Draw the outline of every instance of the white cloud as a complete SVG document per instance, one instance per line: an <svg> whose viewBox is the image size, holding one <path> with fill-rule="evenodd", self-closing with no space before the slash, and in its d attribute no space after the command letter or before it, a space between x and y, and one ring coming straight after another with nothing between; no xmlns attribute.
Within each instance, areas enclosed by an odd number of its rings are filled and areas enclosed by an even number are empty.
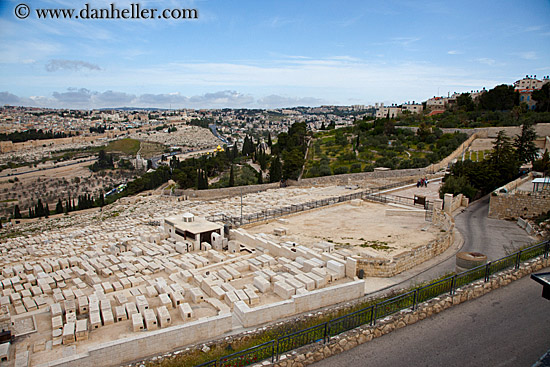
<svg viewBox="0 0 550 367"><path fill-rule="evenodd" d="M538 59L536 52L532 51L528 51L530 52L523 52L518 55L523 59L528 60L534 60Z"/></svg>
<svg viewBox="0 0 550 367"><path fill-rule="evenodd" d="M267 108L293 107L300 106L318 106L323 104L324 100L318 98L308 97L304 97L300 98L276 95L269 95L258 100L258 105Z"/></svg>
<svg viewBox="0 0 550 367"><path fill-rule="evenodd" d="M98 65L83 61L77 60L73 60L55 59L49 61L45 66L46 71L51 72L62 70L79 71L83 69L94 70L102 70Z"/></svg>
<svg viewBox="0 0 550 367"><path fill-rule="evenodd" d="M495 65L496 63L497 62L493 59L489 58L479 58L476 60L480 63L485 64L491 66Z"/></svg>
<svg viewBox="0 0 550 367"><path fill-rule="evenodd" d="M462 54L462 52L460 51L454 50L450 50L446 53L450 55L455 55Z"/></svg>
<svg viewBox="0 0 550 367"><path fill-rule="evenodd" d="M136 95L108 90L104 92L91 91L85 88L70 88L63 92L53 92L52 97L38 96L23 98L8 92L0 92L0 105L9 105L64 108L82 108L82 109L115 107L194 108L267 108L301 106L316 106L324 102L320 99L309 97L295 97L272 95L257 99L251 95L229 90L187 97L179 93L148 94Z"/></svg>

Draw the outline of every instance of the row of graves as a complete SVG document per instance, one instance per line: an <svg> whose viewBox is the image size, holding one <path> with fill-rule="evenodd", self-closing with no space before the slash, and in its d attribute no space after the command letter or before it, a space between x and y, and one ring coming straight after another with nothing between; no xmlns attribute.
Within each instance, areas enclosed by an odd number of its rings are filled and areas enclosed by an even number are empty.
<svg viewBox="0 0 550 367"><path fill-rule="evenodd" d="M112 333L116 339L130 336L134 333L154 330L218 315L231 313L237 303L243 302L251 308L285 300L338 282L346 277L345 265L340 261L322 261L319 257L297 256L292 259L271 254L264 248L254 248L238 240L230 241L224 237L223 226L207 224L208 239L200 232L192 233L168 224L138 238L121 238L118 243L83 252L79 255L42 258L3 267L0 279L1 288L0 307L4 307L14 318L49 313L49 322L36 324L37 335L44 335L43 331L51 330L51 336L45 340L35 340L35 343L45 344L44 353L62 345L87 346L105 337L93 338L98 333ZM310 249L302 248L302 253L309 251L323 252L324 248ZM297 245L289 243L281 246L291 249ZM186 216L188 223L195 221Z"/></svg>

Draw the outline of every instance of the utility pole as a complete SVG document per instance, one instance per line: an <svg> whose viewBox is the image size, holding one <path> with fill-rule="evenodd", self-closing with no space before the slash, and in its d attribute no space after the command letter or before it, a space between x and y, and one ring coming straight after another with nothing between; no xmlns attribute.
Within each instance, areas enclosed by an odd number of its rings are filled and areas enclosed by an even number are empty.
<svg viewBox="0 0 550 367"><path fill-rule="evenodd" d="M243 194L242 185L240 191L241 195L240 212L240 221L241 227L243 222L242 217L243 217L242 214L243 197Z"/></svg>

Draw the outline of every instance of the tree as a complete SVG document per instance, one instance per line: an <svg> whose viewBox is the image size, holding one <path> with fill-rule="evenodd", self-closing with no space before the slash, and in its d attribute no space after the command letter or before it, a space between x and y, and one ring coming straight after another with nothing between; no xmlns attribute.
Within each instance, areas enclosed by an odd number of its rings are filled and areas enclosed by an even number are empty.
<svg viewBox="0 0 550 367"><path fill-rule="evenodd" d="M229 187L234 187L235 185L234 168L232 164L230 170L229 183Z"/></svg>
<svg viewBox="0 0 550 367"><path fill-rule="evenodd" d="M514 86L510 86L505 84L502 84L492 89L487 92L480 95L479 99L481 108L484 110L489 110L493 111L502 110L512 110L513 107L519 105L519 93L515 91Z"/></svg>
<svg viewBox="0 0 550 367"><path fill-rule="evenodd" d="M282 169L282 173L283 179L298 179L301 171L304 164L304 157L302 152L298 148L294 148L294 149L290 151L283 151L283 161L284 161Z"/></svg>
<svg viewBox="0 0 550 367"><path fill-rule="evenodd" d="M458 96L456 100L457 106L458 108L463 110L467 112L475 110L474 109L475 105L471 96L470 93L462 93L462 94Z"/></svg>
<svg viewBox="0 0 550 367"><path fill-rule="evenodd" d="M272 158L269 173L269 178L271 183L275 182L279 182L282 178L282 164L278 155Z"/></svg>
<svg viewBox="0 0 550 367"><path fill-rule="evenodd" d="M514 140L514 145L516 149L516 152L518 159L521 163L528 162L533 162L537 157L537 153L538 149L533 141L537 138L537 135L532 122L528 120L523 122L521 134L517 136Z"/></svg>
<svg viewBox="0 0 550 367"><path fill-rule="evenodd" d="M21 219L22 217L20 211L19 205L16 204L14 208L14 213L13 215L14 219Z"/></svg>
<svg viewBox="0 0 550 367"><path fill-rule="evenodd" d="M204 169L200 169L198 170L197 179L197 189L199 190L208 189L208 180L206 172Z"/></svg>
<svg viewBox="0 0 550 367"><path fill-rule="evenodd" d="M488 160L489 165L495 174L495 181L491 183L497 187L504 183L509 182L517 176L520 164L510 139L502 129L498 134L493 146L493 149Z"/></svg>
<svg viewBox="0 0 550 367"><path fill-rule="evenodd" d="M59 199L56 206L55 213L58 214L62 214L64 210L63 205L61 199Z"/></svg>
<svg viewBox="0 0 550 367"><path fill-rule="evenodd" d="M263 184L263 177L261 169L259 172L258 170L257 177L257 183L259 184Z"/></svg>
<svg viewBox="0 0 550 367"><path fill-rule="evenodd" d="M268 139L267 144L271 149L272 145L272 141L270 133L268 133Z"/></svg>
<svg viewBox="0 0 550 367"><path fill-rule="evenodd" d="M455 196L461 193L463 194L471 200L473 200L477 192L477 191L470 183L466 176L449 176L442 185L439 190L439 195L442 200L446 193L451 193Z"/></svg>
<svg viewBox="0 0 550 367"><path fill-rule="evenodd" d="M546 83L539 89L532 92L531 98L537 102L536 106L536 110L540 112L550 112L550 83Z"/></svg>

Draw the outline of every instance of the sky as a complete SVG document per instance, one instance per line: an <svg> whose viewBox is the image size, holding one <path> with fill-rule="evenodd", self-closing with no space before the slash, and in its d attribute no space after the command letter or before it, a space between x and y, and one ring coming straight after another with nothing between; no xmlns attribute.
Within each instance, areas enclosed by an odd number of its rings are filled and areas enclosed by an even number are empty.
<svg viewBox="0 0 550 367"><path fill-rule="evenodd" d="M539 79L550 74L550 0L455 1L363 0L181 0L148 1L129 0L0 0L0 104L83 109L114 107L197 108L271 108L301 106L373 104L380 101L386 104L424 101L432 96L490 88L503 83L510 84L526 75L536 75ZM77 16L87 2L90 9L110 8L111 4L120 10L139 4L141 9L197 9L198 19L38 19L37 9L75 9ZM29 14L19 7L23 2L29 5Z"/></svg>

